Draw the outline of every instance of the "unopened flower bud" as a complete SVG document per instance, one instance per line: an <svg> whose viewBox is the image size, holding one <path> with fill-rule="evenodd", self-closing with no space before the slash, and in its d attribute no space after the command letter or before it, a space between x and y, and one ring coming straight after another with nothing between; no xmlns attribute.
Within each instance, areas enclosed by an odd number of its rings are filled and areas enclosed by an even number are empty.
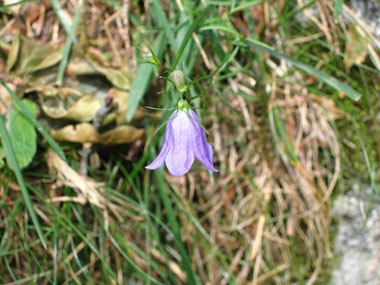
<svg viewBox="0 0 380 285"><path fill-rule="evenodd" d="M185 92L187 88L185 84L185 79L184 74L182 71L178 70L174 70L171 74L170 77L177 89L180 93L184 93Z"/></svg>
<svg viewBox="0 0 380 285"><path fill-rule="evenodd" d="M150 51L149 51L145 53L145 59L149 62L154 65L159 66L161 65L161 63L157 57Z"/></svg>

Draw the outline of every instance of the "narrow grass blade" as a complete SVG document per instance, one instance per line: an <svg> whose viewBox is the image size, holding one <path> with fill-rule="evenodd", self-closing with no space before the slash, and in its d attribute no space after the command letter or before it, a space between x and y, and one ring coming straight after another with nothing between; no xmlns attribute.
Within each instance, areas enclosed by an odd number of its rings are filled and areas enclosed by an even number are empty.
<svg viewBox="0 0 380 285"><path fill-rule="evenodd" d="M47 132L37 120L33 115L24 105L21 101L9 88L2 80L1 83L8 92L12 97L14 101L20 108L23 112L26 117L31 121L36 128L47 141L49 144L60 157L65 160L65 156L63 152L59 146L55 141Z"/></svg>
<svg viewBox="0 0 380 285"><path fill-rule="evenodd" d="M170 25L161 6L160 1L157 0L153 0L153 6L155 15L158 22L158 24L165 32L165 34L169 43L173 48L176 54L178 51L178 46L173 30Z"/></svg>
<svg viewBox="0 0 380 285"><path fill-rule="evenodd" d="M244 117L234 108L231 105L223 95L220 91L215 82L215 81L212 82L214 89L224 104L236 114L240 119L244 121Z"/></svg>
<svg viewBox="0 0 380 285"><path fill-rule="evenodd" d="M197 31L198 27L202 24L205 18L206 13L210 10L206 8L196 19L191 25L186 33L186 34L177 53L176 52L176 57L171 67L171 70L174 70L178 64L185 49L193 34Z"/></svg>
<svg viewBox="0 0 380 285"><path fill-rule="evenodd" d="M9 8L17 5L19 5L26 4L32 2L36 2L39 0L23 0L25 1L16 2L0 6L0 12L6 12L8 7Z"/></svg>
<svg viewBox="0 0 380 285"><path fill-rule="evenodd" d="M380 200L380 194L376 184L376 168L374 164L375 159L371 159L370 156L370 150L371 146L370 143L366 148L366 145L363 139L363 135L360 129L364 129L359 125L355 119L355 118L351 117L351 120L355 130L357 136L359 140L360 145L369 175L372 194L375 193ZM367 150L367 147L368 147L369 150Z"/></svg>
<svg viewBox="0 0 380 285"><path fill-rule="evenodd" d="M278 108L274 107L272 111L273 113L273 117L276 129L277 129L278 133L277 133L282 139L286 148L286 156L287 154L289 160L294 164L299 164L299 161L294 148L289 139L285 129L284 124L280 115L279 112Z"/></svg>
<svg viewBox="0 0 380 285"><path fill-rule="evenodd" d="M129 92L128 103L127 117L127 121L130 121L133 117L143 96L149 87L152 75L153 75L154 67L152 64L140 64L137 70L136 76L134 78ZM161 33L154 42L154 46L153 51L155 55L160 59L166 47L166 41L163 40L163 34Z"/></svg>
<svg viewBox="0 0 380 285"><path fill-rule="evenodd" d="M62 8L58 0L54 0L50 1L51 4L53 9L55 12L60 22L64 29L68 36L70 33L70 26L66 19L64 12L63 13ZM78 44L78 42L74 35L74 43L77 44Z"/></svg>
<svg viewBox="0 0 380 285"><path fill-rule="evenodd" d="M334 16L335 22L339 22L338 21L342 8L343 0L335 0L334 12Z"/></svg>
<svg viewBox="0 0 380 285"><path fill-rule="evenodd" d="M359 101L361 94L344 83L331 76L308 65L304 63L285 55L278 52L269 46L263 43L253 39L248 38L244 40L250 45L263 51L267 52L272 55L280 59L284 59L288 62L292 64L302 70L314 76L335 89L343 92L346 96L355 101Z"/></svg>
<svg viewBox="0 0 380 285"><path fill-rule="evenodd" d="M0 132L2 140L2 144L4 148L6 155L7 160L10 165L14 171L19 185L23 196L25 201L26 206L29 212L36 229L38 235L45 249L47 249L46 241L45 241L36 213L33 208L32 202L30 198L28 190L27 190L23 176L18 164L16 157L14 153L10 138L6 129L4 121L1 115L0 117Z"/></svg>
<svg viewBox="0 0 380 285"><path fill-rule="evenodd" d="M63 54L62 58L59 65L56 83L59 85L62 85L63 78L70 54L72 45L75 39L75 31L81 11L82 5L83 7L84 0L81 0L78 5L75 12L72 24L65 43Z"/></svg>
<svg viewBox="0 0 380 285"><path fill-rule="evenodd" d="M230 16L235 13L242 10L246 9L263 2L263 0L254 0L252 1L248 1L232 9L228 13L229 17Z"/></svg>
<svg viewBox="0 0 380 285"><path fill-rule="evenodd" d="M187 284L198 284L195 274L191 266L190 258L189 258L188 254L181 237L180 228L172 205L167 192L167 188L164 185L166 184L163 177L162 171L156 170L154 174L157 181L157 186L159 189L162 200L165 208L167 212L167 216L169 221L171 230L172 230L174 236L174 240L177 246L182 259L184 269L185 269L187 277Z"/></svg>

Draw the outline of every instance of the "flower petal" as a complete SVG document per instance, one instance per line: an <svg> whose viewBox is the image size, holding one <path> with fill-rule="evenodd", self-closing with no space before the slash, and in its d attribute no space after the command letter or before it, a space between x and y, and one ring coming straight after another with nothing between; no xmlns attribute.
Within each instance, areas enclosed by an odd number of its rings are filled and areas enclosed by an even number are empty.
<svg viewBox="0 0 380 285"><path fill-rule="evenodd" d="M213 154L212 147L206 140L203 128L200 124L200 120L199 119L194 111L190 109L189 112L193 119L192 122L195 127L196 131L193 150L194 150L194 156L206 167L210 170L214 172L219 172L214 167L212 159Z"/></svg>
<svg viewBox="0 0 380 285"><path fill-rule="evenodd" d="M168 127L170 127L172 136L171 147L166 157L166 165L170 173L175 176L181 176L187 173L190 169L194 161L194 157L193 152L195 130L190 118L182 111L178 111L177 116L172 119L173 120L168 123Z"/></svg>
<svg viewBox="0 0 380 285"><path fill-rule="evenodd" d="M167 123L165 130L165 139L161 150L159 154L156 158L152 163L145 167L147 169L152 170L156 169L160 167L164 164L166 157L171 147L173 139L172 140L171 128L169 125L169 123ZM169 119L175 114L175 112L173 112Z"/></svg>

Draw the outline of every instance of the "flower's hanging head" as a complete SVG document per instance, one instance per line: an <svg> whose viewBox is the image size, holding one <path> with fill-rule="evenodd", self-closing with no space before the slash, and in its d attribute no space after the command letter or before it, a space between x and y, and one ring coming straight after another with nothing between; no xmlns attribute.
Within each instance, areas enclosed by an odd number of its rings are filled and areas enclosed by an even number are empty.
<svg viewBox="0 0 380 285"><path fill-rule="evenodd" d="M212 159L213 155L212 147L206 140L203 128L197 115L191 108L187 101L182 98L177 102L177 109L171 115L166 125L165 136L165 141L159 154L153 162L145 168L152 170L159 168L165 163L170 173L175 176L181 176L185 174L190 170L195 158L196 158L211 171L218 172L214 167ZM171 75L171 79L177 90L182 95L187 89L183 72L175 70Z"/></svg>

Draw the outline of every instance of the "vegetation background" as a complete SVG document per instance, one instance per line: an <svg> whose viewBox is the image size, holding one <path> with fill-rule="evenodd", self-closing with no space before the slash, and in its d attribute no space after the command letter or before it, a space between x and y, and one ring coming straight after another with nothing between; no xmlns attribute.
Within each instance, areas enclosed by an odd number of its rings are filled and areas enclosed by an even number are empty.
<svg viewBox="0 0 380 285"><path fill-rule="evenodd" d="M25 1L3 0L0 9L0 168L0 283L5 284L276 284L326 284L337 259L333 253L332 204L335 197L355 183L371 186L373 199L378 199L379 117L379 31L367 19L341 0L277 0L169 1L105 0ZM183 70L188 80L189 90L214 149L214 162L220 173L212 174L197 162L185 177L172 177L165 168L149 172L143 167L153 160L163 141L164 128L159 128L169 115L168 111L156 111L143 107L171 108L179 97L167 79L173 69Z"/></svg>

